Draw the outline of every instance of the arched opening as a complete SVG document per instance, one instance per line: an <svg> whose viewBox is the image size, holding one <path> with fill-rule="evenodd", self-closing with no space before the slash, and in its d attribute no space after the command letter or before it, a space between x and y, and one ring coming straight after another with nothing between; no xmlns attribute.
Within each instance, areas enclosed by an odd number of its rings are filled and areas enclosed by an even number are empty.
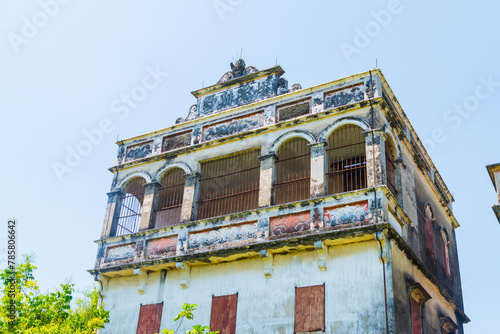
<svg viewBox="0 0 500 334"><path fill-rule="evenodd" d="M287 203L307 199L310 197L310 153L309 142L305 139L296 137L287 141L280 146L276 152L277 158L275 166L276 168L274 190L274 204L280 204Z"/></svg>
<svg viewBox="0 0 500 334"><path fill-rule="evenodd" d="M197 215L197 219L202 219L251 210L258 207L258 203L260 172L260 162L258 158L261 151L260 147L253 149L235 153L230 155L211 160L200 162L202 179L200 179L199 188Z"/></svg>
<svg viewBox="0 0 500 334"><path fill-rule="evenodd" d="M171 168L162 175L159 180L161 187L158 191L158 200L155 212L155 228L159 228L163 227L177 225L180 221L180 217L182 205L185 181L184 174L186 173L180 168Z"/></svg>
<svg viewBox="0 0 500 334"><path fill-rule="evenodd" d="M390 140L385 141L385 148L386 170L386 175L387 181L386 183L388 188L398 201L398 193L396 183L396 177L397 171L395 163L396 153Z"/></svg>
<svg viewBox="0 0 500 334"><path fill-rule="evenodd" d="M350 124L342 126L334 131L328 138L327 142L328 144L327 152L328 166L327 176L328 180L328 194L333 194L366 188L367 181L366 178L366 165L365 142L362 127Z"/></svg>
<svg viewBox="0 0 500 334"><path fill-rule="evenodd" d="M119 216L117 220L117 224L115 236L118 236L137 232L139 228L140 220L142 212L142 208L144 197L144 184L147 182L141 177L134 177L125 183L125 185L120 189L122 190L121 203Z"/></svg>

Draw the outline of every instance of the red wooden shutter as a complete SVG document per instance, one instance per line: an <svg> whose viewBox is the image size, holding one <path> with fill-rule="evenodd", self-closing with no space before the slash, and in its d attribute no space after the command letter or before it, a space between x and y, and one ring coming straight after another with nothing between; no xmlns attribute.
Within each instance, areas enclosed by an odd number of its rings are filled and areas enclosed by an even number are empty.
<svg viewBox="0 0 500 334"><path fill-rule="evenodd" d="M235 334L236 326L237 304L238 294L232 294L234 295L218 296L213 296L211 313L210 326L210 331L218 331L222 334Z"/></svg>
<svg viewBox="0 0 500 334"><path fill-rule="evenodd" d="M139 320L137 328L137 334L154 334L160 332L160 325L163 305L163 301L162 303L145 305L141 305L140 309Z"/></svg>
<svg viewBox="0 0 500 334"><path fill-rule="evenodd" d="M298 332L325 331L325 284L316 286L302 287L300 288L296 287L295 292L295 312L294 333Z"/></svg>
<svg viewBox="0 0 500 334"><path fill-rule="evenodd" d="M411 308L412 324L413 334L422 334L421 317L421 306L414 298L410 298L411 300Z"/></svg>

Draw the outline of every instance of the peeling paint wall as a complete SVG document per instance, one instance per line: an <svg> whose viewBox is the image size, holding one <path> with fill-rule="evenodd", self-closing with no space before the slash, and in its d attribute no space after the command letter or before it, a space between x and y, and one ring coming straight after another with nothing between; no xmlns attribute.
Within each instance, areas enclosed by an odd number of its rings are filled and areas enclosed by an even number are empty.
<svg viewBox="0 0 500 334"><path fill-rule="evenodd" d="M394 292L394 297L397 333L412 333L412 326L410 306L410 296L408 284L415 283L419 283L432 298L422 304L422 329L423 333L436 333L441 327L440 316L447 316L454 320L455 324L460 324L459 333L463 333L462 322L456 315L456 311L453 306L442 294L433 282L430 281L408 258L401 250L394 246L392 246L392 253Z"/></svg>
<svg viewBox="0 0 500 334"><path fill-rule="evenodd" d="M110 279L108 289L105 293L106 307L112 310L110 316L111 321L101 333L106 334L135 334L141 304L164 302L161 327L174 328L173 320L184 302L199 304L195 321L186 321L178 332L184 332L195 323L208 324L210 320L211 301L212 295L218 296L238 293L238 299L236 329L236 333L292 333L294 320L294 291L295 287L325 284L326 333L382 333L385 327L385 314L383 302L383 294L382 265L378 256L378 244L374 241L329 248L327 260L327 271L321 271L318 266L318 258L316 251L296 252L287 254L275 255L272 275L270 279L264 276L264 262L258 258L207 266L195 266L190 268L189 287L184 290L179 283L182 278L179 269L168 270L163 289L160 285L160 272L151 272L147 274L144 295L138 292L139 279L135 276Z"/></svg>

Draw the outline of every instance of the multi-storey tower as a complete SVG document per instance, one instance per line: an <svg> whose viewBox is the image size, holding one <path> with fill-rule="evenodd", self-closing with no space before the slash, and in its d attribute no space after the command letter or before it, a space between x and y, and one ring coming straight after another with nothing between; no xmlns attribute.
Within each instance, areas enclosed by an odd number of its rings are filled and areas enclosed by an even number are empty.
<svg viewBox="0 0 500 334"><path fill-rule="evenodd" d="M174 327L172 320L184 302L199 304L196 322L207 324L222 333L463 333L462 324L468 321L463 306L455 230L459 225L452 212L453 199L381 72L377 69L308 88L295 84L289 88L280 65L261 71L240 59L216 84L193 92L197 100L185 119L179 118L174 126L119 142L117 165L109 169L114 174L95 266L90 272L102 283L102 295L111 321L101 333L155 333L164 327Z"/></svg>

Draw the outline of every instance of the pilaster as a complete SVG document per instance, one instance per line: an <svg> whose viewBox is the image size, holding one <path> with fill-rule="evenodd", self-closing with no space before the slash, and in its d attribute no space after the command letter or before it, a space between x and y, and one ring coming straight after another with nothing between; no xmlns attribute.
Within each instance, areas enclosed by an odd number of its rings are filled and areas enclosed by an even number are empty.
<svg viewBox="0 0 500 334"><path fill-rule="evenodd" d="M366 161L367 183L367 187L375 187L386 183L385 160L385 133L380 129L376 129L372 130L366 130L363 134L365 137Z"/></svg>
<svg viewBox="0 0 500 334"><path fill-rule="evenodd" d="M273 184L274 177L275 163L277 156L272 151L272 153L258 157L261 162L260 166L259 201L259 207L265 207L270 206L272 202Z"/></svg>
<svg viewBox="0 0 500 334"><path fill-rule="evenodd" d="M156 204L158 200L158 190L161 186L160 182L154 181L153 182L144 184L145 192L143 201L141 218L139 227L139 231L142 231L154 228L155 220L154 213L156 208Z"/></svg>
<svg viewBox="0 0 500 334"><path fill-rule="evenodd" d="M327 167L326 149L327 143L325 142L321 142L317 143L309 144L311 156L310 173L310 197L313 198L320 197L326 195L327 191L326 173Z"/></svg>
<svg viewBox="0 0 500 334"><path fill-rule="evenodd" d="M103 224L103 227L101 235L101 240L115 235L117 220L120 212L122 192L120 188L114 191L107 193L108 199L105 216Z"/></svg>
<svg viewBox="0 0 500 334"><path fill-rule="evenodd" d="M181 211L181 217L180 219L181 223L189 222L195 217L196 213L195 199L197 198L199 185L199 180L201 177L200 173L194 172L192 173L184 174L185 180L185 184L183 197L183 201Z"/></svg>

